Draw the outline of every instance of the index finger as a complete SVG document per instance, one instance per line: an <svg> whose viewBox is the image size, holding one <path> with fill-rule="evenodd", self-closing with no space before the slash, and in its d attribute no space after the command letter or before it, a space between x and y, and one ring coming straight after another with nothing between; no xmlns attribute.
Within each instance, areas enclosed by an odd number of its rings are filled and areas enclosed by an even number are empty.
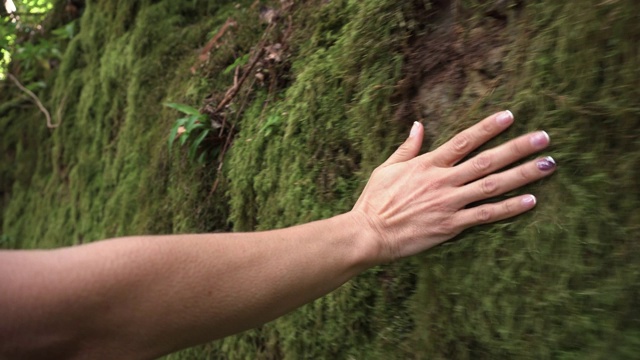
<svg viewBox="0 0 640 360"><path fill-rule="evenodd" d="M454 165L480 146L507 129L514 121L513 114L508 110L491 115L478 123L456 135L450 140L430 153L431 157L431 161L433 165L444 167L450 167Z"/></svg>

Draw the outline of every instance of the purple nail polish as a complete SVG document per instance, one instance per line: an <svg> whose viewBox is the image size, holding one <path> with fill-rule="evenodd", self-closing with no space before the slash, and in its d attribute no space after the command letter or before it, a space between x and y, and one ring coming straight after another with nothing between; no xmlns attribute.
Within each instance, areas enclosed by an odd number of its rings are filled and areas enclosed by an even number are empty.
<svg viewBox="0 0 640 360"><path fill-rule="evenodd" d="M536 164L538 168L539 169L543 171L548 171L553 169L556 167L556 163L554 159L550 156L545 157L545 158L538 160Z"/></svg>
<svg viewBox="0 0 640 360"><path fill-rule="evenodd" d="M532 136L530 140L532 145L536 148L542 148L548 145L550 141L550 137L545 131L541 131L536 133Z"/></svg>

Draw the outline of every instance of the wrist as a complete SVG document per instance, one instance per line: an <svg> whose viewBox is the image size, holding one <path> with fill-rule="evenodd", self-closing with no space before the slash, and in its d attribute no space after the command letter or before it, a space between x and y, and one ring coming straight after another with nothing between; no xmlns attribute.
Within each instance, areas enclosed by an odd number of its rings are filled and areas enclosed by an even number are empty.
<svg viewBox="0 0 640 360"><path fill-rule="evenodd" d="M359 251L359 256L358 261L367 268L388 262L389 258L385 254L384 240L380 232L371 219L365 214L358 210L352 210L342 215L351 223L351 227L354 229L353 238Z"/></svg>

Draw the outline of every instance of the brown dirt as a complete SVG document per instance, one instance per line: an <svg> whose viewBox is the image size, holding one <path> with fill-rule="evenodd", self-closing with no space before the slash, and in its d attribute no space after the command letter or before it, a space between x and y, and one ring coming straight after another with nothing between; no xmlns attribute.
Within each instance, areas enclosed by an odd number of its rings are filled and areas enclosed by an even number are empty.
<svg viewBox="0 0 640 360"><path fill-rule="evenodd" d="M394 120L410 125L414 121L420 121L426 127L426 145L429 146L443 118L451 114L455 105L464 96L466 102L472 103L487 96L505 80L502 74L503 59L507 52L508 38L506 34L507 17L499 8L491 7L481 19L473 19L452 1L441 1L427 16L431 25L424 33L409 40L409 45L405 52L404 77L398 84L394 101L397 105ZM462 112L468 111L468 107L456 106Z"/></svg>

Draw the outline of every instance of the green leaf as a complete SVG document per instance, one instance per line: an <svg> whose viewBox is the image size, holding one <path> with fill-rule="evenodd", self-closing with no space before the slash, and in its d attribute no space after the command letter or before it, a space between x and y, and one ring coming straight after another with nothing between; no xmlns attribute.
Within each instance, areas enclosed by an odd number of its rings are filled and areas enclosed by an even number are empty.
<svg viewBox="0 0 640 360"><path fill-rule="evenodd" d="M229 65L223 72L223 74L227 75L234 71L236 67L245 65L248 62L249 58L249 54L245 54L245 55L236 59L233 64Z"/></svg>
<svg viewBox="0 0 640 360"><path fill-rule="evenodd" d="M191 117L184 117L186 118L181 118L177 120L176 119L176 124L179 126L184 126L186 123L190 118Z"/></svg>
<svg viewBox="0 0 640 360"><path fill-rule="evenodd" d="M170 132L168 142L168 147L170 152L173 145L173 144L177 135L178 128L183 125L180 124L180 120L184 120L183 119L179 119L173 126Z"/></svg>
<svg viewBox="0 0 640 360"><path fill-rule="evenodd" d="M58 38L64 40L68 39L72 39L75 34L75 20L71 22L62 27L53 30L50 32Z"/></svg>
<svg viewBox="0 0 640 360"><path fill-rule="evenodd" d="M191 116L193 117L189 117L187 122L185 122L185 129L187 133L190 133L195 129L199 128L203 126L202 124L197 122L201 119L200 118L199 116Z"/></svg>
<svg viewBox="0 0 640 360"><path fill-rule="evenodd" d="M198 159L198 163L200 164L204 163L205 157L205 152L202 152Z"/></svg>
<svg viewBox="0 0 640 360"><path fill-rule="evenodd" d="M208 135L209 131L208 129L203 131L202 132L194 141L194 143L196 146L200 146L200 145L207 135Z"/></svg>
<svg viewBox="0 0 640 360"><path fill-rule="evenodd" d="M261 132L263 132L266 137L270 136L274 129L282 122L282 118L278 115L274 114L268 117L265 124L264 125L261 130Z"/></svg>
<svg viewBox="0 0 640 360"><path fill-rule="evenodd" d="M190 159L195 159L196 152L204 138L208 133L208 130L204 130L191 144L189 154Z"/></svg>
<svg viewBox="0 0 640 360"><path fill-rule="evenodd" d="M189 133L187 132L185 132L180 135L179 139L181 146L184 146L189 136Z"/></svg>
<svg viewBox="0 0 640 360"><path fill-rule="evenodd" d="M164 103L163 105L177 110L185 114L190 115L199 116L201 115L198 109L195 108L188 105L176 103Z"/></svg>

